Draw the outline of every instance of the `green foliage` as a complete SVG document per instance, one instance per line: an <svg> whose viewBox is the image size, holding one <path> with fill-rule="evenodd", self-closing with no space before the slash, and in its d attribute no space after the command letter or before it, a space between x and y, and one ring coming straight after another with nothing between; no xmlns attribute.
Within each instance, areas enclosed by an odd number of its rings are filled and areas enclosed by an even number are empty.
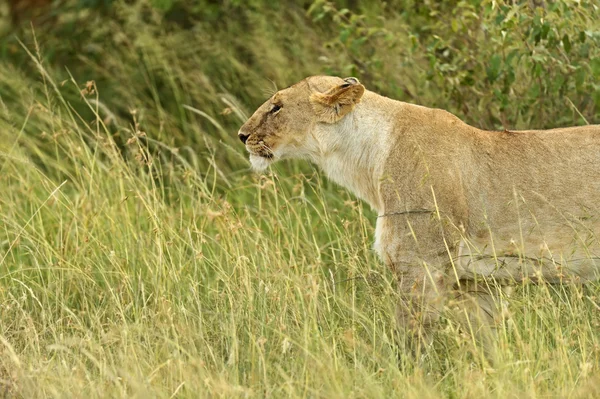
<svg viewBox="0 0 600 399"><path fill-rule="evenodd" d="M545 128L598 122L600 108L596 60L600 58L600 12L594 2L555 2L539 7L533 7L531 1L509 2L485 2L473 1L413 3L405 2L380 5L374 16L337 8L330 2L318 1L309 10L314 22L334 23L340 35L327 43L337 53L344 52L350 56L352 63L332 72L341 73L351 72L364 77L380 91L393 97L447 109L473 124L490 129L508 128L512 129Z"/></svg>
<svg viewBox="0 0 600 399"><path fill-rule="evenodd" d="M346 192L322 178L309 164L290 162L275 166L277 174L253 175L235 133L248 114L275 90L317 73L356 75L372 90L406 101L444 108L481 127L539 128L599 121L598 11L591 3L555 1L533 9L533 2L321 1L88 1L68 0L54 3L44 19L24 24L0 42L0 397L541 397L598 397L600 355L599 286L517 286L494 345L494 362L453 320L451 303L434 345L419 360L408 355L394 327L394 279L371 252L374 214Z"/></svg>

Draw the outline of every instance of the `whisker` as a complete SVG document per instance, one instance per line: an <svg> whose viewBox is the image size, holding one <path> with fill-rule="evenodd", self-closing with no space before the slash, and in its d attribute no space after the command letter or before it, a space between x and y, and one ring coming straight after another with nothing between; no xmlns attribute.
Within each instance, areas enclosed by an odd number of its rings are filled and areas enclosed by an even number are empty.
<svg viewBox="0 0 600 399"><path fill-rule="evenodd" d="M264 143L260 143L261 147L261 149L265 150L269 155L274 155L273 150L270 148L265 144Z"/></svg>

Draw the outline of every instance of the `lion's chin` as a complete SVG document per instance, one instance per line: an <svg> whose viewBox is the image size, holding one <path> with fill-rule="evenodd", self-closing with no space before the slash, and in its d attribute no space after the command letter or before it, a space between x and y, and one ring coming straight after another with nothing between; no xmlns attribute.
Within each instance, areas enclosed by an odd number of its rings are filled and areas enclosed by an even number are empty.
<svg viewBox="0 0 600 399"><path fill-rule="evenodd" d="M266 170L273 160L260 156L252 154L251 154L249 158L253 169L258 172L262 172Z"/></svg>

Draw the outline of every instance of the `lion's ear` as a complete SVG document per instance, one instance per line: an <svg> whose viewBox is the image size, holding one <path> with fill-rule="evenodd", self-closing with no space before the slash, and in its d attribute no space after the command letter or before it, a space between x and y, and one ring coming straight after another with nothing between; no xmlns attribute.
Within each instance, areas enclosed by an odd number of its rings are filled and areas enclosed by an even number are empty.
<svg viewBox="0 0 600 399"><path fill-rule="evenodd" d="M366 88L355 78L346 78L344 84L335 87L324 93L315 93L311 94L310 99L313 109L319 121L327 123L334 123L340 120L353 109L355 105L359 103Z"/></svg>

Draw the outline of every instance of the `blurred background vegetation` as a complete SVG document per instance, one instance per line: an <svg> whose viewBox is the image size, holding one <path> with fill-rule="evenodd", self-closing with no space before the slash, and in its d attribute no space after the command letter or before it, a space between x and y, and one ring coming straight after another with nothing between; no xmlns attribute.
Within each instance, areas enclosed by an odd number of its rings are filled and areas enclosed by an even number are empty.
<svg viewBox="0 0 600 399"><path fill-rule="evenodd" d="M81 94L90 95L85 82L99 92L100 110L122 146L131 136L131 125L144 132L151 138L175 147L187 146L195 155L223 141L236 149L219 147L219 164L224 173L239 170L242 152L234 134L243 120L277 88L285 87L310 75L325 74L357 77L370 89L392 98L451 111L467 122L485 129L547 128L600 122L600 13L598 1L489 1L467 0L459 1L403 0L362 2L309 0L272 2L262 1L199 1L157 0L135 1L92 0L0 0L0 97L8 108L31 106L44 81L24 48L38 54L41 63L56 80L64 82L60 92L81 115L91 120L93 115L81 99ZM33 111L25 133L35 136L48 130ZM203 112L201 116L181 107L186 104ZM10 121L19 126L22 120Z"/></svg>

